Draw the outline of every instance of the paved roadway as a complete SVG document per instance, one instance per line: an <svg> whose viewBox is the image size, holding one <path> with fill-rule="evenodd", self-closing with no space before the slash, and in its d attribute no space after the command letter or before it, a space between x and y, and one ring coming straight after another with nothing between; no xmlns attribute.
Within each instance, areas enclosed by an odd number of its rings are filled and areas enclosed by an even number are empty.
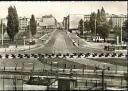
<svg viewBox="0 0 128 91"><path fill-rule="evenodd" d="M71 39L68 35L65 30L56 30L52 35L50 39L47 44L44 45L44 47L37 48L30 51L31 53L64 53L62 54L69 53L81 53L96 52L103 52L103 50L96 49L87 47L88 46L84 47L78 46L80 47L78 47L74 45ZM82 44L82 42L79 43ZM29 51L25 51L28 52L29 52Z"/></svg>
<svg viewBox="0 0 128 91"><path fill-rule="evenodd" d="M83 46L81 45L85 43L82 43L83 42L79 40L80 47L79 45L78 47L73 44L72 40L68 34L65 30L56 30L52 35L50 39L47 43L47 44L44 45L44 47L37 48L30 51L32 53L56 53L54 54L59 53L63 53L61 54L70 53L85 53L92 52L96 52L101 53L99 52L104 52L104 51L99 49L88 47L90 46L81 47ZM85 59L79 58L71 58L73 59L68 59L69 61L73 61L79 63L81 63L87 65L94 66L98 66L102 68L103 68L105 64L107 67L111 67L111 70L119 70L123 71L125 70L126 72L126 67L120 66L117 67L117 66L113 64L100 62L94 60L83 58ZM75 35L74 38L77 38Z"/></svg>
<svg viewBox="0 0 128 91"><path fill-rule="evenodd" d="M81 47L81 45L77 47L77 46L74 45L71 39L65 31L66 30L57 30L53 32L45 43L45 45L42 41L42 46L39 47L31 50L30 51L28 50L24 52L19 52L22 53L43 53L41 54L46 53L64 53L62 54L69 53L80 53L97 52L103 52L103 50L101 50L89 47L90 46ZM50 65L44 64L40 63L42 62L37 61L37 59L29 59L25 58L27 59L0 59L0 67L1 67L0 69L3 69L4 66L6 66L6 69L9 70L13 69L14 70L17 63L17 68L20 70L24 63L24 68L25 70L29 70L29 71L33 69L33 65L34 63L34 68L35 70L42 69L50 69ZM102 68L103 66L104 68L104 65L108 67L108 66L111 67L111 70L117 70L122 71L126 70L126 67L120 66L116 67L118 66L112 65L114 64L100 62L93 60L85 58L81 59L83 58L66 58L70 61L91 66L98 66Z"/></svg>
<svg viewBox="0 0 128 91"><path fill-rule="evenodd" d="M78 41L80 42L80 46L78 46L78 47L73 44L72 40L65 30L57 30L53 31L50 35L50 36L46 42L44 43L42 42L41 44L43 45L37 48L31 49L30 51L28 50L24 52L19 52L22 53L64 53L62 54L69 53L81 53L96 52L103 52L103 50L95 49L87 46L83 47L81 47L83 43L81 42L83 41ZM93 66L98 66L102 68L105 64L107 67L111 67L111 70L119 70L123 71L127 69L125 68L127 67L119 66L118 67L113 64L109 64L109 63L104 64L103 62L100 62L93 60L85 58L68 58L69 61L74 61L74 62L83 64ZM20 63L21 62L22 64L22 60L29 64L32 64L29 62L34 62L36 60L37 62L38 63L40 64L41 63L37 61L36 59L21 59L21 61L19 59L15 59L15 62L16 61L17 61L19 65ZM3 63L4 62L9 64L7 65L15 66L10 64L12 64L16 63L14 62L9 59L8 62L7 61L7 59L6 59L2 61L1 62L1 66ZM75 38L77 37L75 36L74 36ZM14 60L14 59L11 59L13 60Z"/></svg>

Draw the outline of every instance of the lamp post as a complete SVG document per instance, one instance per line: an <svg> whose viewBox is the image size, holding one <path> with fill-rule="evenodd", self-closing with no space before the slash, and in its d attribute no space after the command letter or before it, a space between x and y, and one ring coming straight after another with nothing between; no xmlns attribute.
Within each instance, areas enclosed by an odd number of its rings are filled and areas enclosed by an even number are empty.
<svg viewBox="0 0 128 91"><path fill-rule="evenodd" d="M29 49L30 51L30 47L31 37L31 32L30 25L30 21L29 23Z"/></svg>
<svg viewBox="0 0 128 91"><path fill-rule="evenodd" d="M126 44L127 42L127 56L126 54L127 62L127 77L126 75L127 79L126 81L127 83L126 82L127 91L128 91L128 27L127 29L127 33L126 37L127 41ZM126 25L128 25L128 0L127 3L127 16Z"/></svg>
<svg viewBox="0 0 128 91"><path fill-rule="evenodd" d="M22 67L21 71L23 72L24 68L24 64L25 62L22 63Z"/></svg>
<svg viewBox="0 0 128 91"><path fill-rule="evenodd" d="M121 25L121 46L123 44L122 37L122 22Z"/></svg>
<svg viewBox="0 0 128 91"><path fill-rule="evenodd" d="M95 43L96 41L96 14L95 16Z"/></svg>
<svg viewBox="0 0 128 91"><path fill-rule="evenodd" d="M1 19L1 23L2 35L2 47L3 45L3 23Z"/></svg>
<svg viewBox="0 0 128 91"><path fill-rule="evenodd" d="M24 42L24 48L25 46L25 42L26 36L23 36Z"/></svg>

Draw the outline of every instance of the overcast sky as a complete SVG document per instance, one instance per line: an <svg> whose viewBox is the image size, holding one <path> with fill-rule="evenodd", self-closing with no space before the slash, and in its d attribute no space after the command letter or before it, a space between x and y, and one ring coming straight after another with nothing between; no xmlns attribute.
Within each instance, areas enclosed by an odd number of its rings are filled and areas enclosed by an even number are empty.
<svg viewBox="0 0 128 91"><path fill-rule="evenodd" d="M112 14L127 14L127 2L125 1L94 1L96 2L92 1L0 1L0 18L6 17L8 13L8 7L11 5L15 5L18 13L18 16L23 16L30 17L32 13L33 14L37 17L40 17L47 14L52 14L58 21L62 21L64 16L68 15L69 14L89 14L94 11L97 11L97 9L101 9L102 5L103 6L106 12Z"/></svg>

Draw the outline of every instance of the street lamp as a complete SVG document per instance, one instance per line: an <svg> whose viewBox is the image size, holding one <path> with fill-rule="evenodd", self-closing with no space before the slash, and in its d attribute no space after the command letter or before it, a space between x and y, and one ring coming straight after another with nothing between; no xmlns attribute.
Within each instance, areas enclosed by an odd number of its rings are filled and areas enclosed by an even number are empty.
<svg viewBox="0 0 128 91"><path fill-rule="evenodd" d="M25 46L25 42L26 36L23 36L24 42L24 48Z"/></svg>
<svg viewBox="0 0 128 91"><path fill-rule="evenodd" d="M96 21L97 23L96 18L96 14L95 17L95 43L96 41Z"/></svg>
<svg viewBox="0 0 128 91"><path fill-rule="evenodd" d="M1 19L1 23L2 35L2 47L3 45L3 23Z"/></svg>
<svg viewBox="0 0 128 91"><path fill-rule="evenodd" d="M21 71L25 70L24 69L24 63L26 62L23 62L22 65L22 67Z"/></svg>

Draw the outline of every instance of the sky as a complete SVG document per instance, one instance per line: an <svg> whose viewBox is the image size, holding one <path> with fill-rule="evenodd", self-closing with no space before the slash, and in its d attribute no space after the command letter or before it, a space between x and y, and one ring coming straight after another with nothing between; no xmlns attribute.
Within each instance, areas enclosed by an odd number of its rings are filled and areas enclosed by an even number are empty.
<svg viewBox="0 0 128 91"><path fill-rule="evenodd" d="M0 18L3 18L7 16L8 14L8 7L12 5L13 6L14 4L17 10L18 16L23 16L30 17L33 13L35 16L36 17L40 17L44 15L47 15L52 14L57 20L57 21L61 22L63 19L63 17L67 16L69 14L89 14L94 11L97 12L97 9L101 9L103 5L106 13L113 14L118 14L116 15L123 14L127 14L127 2L125 1L0 1Z"/></svg>

